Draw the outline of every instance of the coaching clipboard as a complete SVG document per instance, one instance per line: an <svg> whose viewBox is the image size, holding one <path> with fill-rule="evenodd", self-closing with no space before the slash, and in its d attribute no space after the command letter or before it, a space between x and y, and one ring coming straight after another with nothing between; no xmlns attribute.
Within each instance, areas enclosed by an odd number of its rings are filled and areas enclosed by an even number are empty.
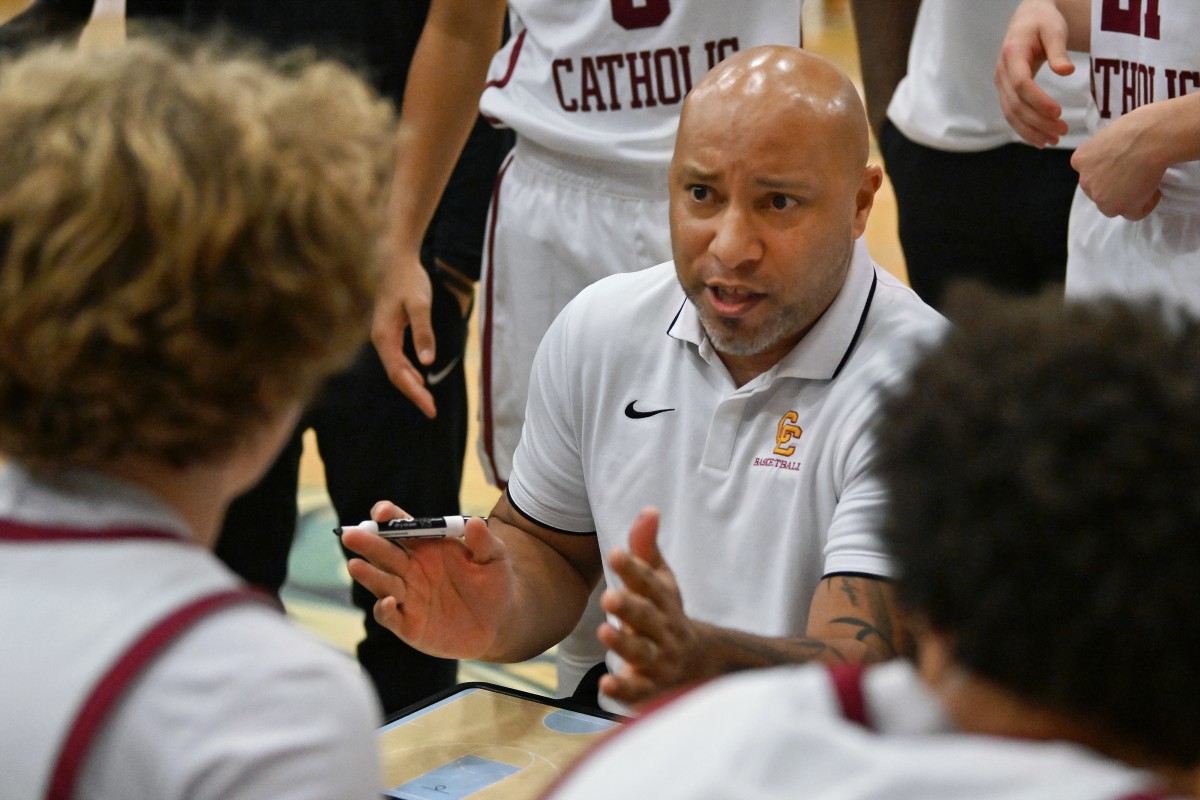
<svg viewBox="0 0 1200 800"><path fill-rule="evenodd" d="M481 681L456 685L396 714L378 732L386 798L405 800L519 800L538 797L570 763L624 719L619 716L577 706L566 700L557 700Z"/></svg>

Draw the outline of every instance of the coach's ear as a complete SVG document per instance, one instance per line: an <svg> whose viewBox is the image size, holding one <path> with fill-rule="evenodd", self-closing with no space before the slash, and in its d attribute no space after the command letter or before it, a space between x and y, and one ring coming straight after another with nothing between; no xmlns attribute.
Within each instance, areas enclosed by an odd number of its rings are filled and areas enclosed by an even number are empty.
<svg viewBox="0 0 1200 800"><path fill-rule="evenodd" d="M858 188L855 194L855 207L852 231L852 236L856 239L862 236L865 232L876 194L882 184L883 176L883 169L877 164L868 164L864 167Z"/></svg>

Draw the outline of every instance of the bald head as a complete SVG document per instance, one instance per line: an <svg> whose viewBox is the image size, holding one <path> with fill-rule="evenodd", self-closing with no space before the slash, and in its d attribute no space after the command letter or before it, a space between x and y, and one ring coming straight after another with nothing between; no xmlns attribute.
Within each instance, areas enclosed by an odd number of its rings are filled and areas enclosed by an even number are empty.
<svg viewBox="0 0 1200 800"><path fill-rule="evenodd" d="M795 346L837 296L849 271L854 243L864 232L883 170L868 163L868 132L865 111L852 82L830 62L793 47L760 47L732 56L708 73L689 94L682 112L669 179L672 244L677 277L696 310L706 334L738 386L773 366Z"/></svg>
<svg viewBox="0 0 1200 800"><path fill-rule="evenodd" d="M794 47L772 45L758 47L737 53L718 64L700 80L685 100L680 123L681 132L702 117L711 122L711 115L723 116L733 124L744 124L763 117L763 110L815 124L838 144L838 152L844 154L847 165L857 172L866 163L869 152L868 124L864 107L856 88L848 76L827 59Z"/></svg>

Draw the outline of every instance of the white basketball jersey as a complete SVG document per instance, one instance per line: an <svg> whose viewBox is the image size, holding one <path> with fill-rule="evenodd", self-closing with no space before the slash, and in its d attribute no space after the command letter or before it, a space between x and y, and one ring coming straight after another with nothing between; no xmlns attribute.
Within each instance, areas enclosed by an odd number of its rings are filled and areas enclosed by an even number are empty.
<svg viewBox="0 0 1200 800"><path fill-rule="evenodd" d="M1091 73L1093 104L1089 123L1093 130L1100 130L1122 115L1151 102L1157 102L1200 91L1200 50L1195 43L1200 31L1200 3L1190 0L1092 0ZM1186 162L1169 168L1162 184L1163 204L1178 211L1190 210L1200 204L1200 162Z"/></svg>
<svg viewBox="0 0 1200 800"><path fill-rule="evenodd" d="M1022 141L1004 118L992 76L1007 26L1020 0L922 0L910 46L906 77L899 83L888 107L887 115L906 138L931 148L956 152L978 152ZM1086 137L1088 99L1088 64L1085 54L1071 53L1077 71L1064 78L1043 67L1037 75L1037 82L1060 103L1070 132L1059 141L1059 148L1076 148Z"/></svg>
<svg viewBox="0 0 1200 800"><path fill-rule="evenodd" d="M486 116L545 148L581 158L662 165L670 161L680 106L688 90L714 65L732 53L762 44L799 45L801 0L755 0L750 4L721 0L513 0L509 3L512 37L493 60L480 108Z"/></svg>
<svg viewBox="0 0 1200 800"><path fill-rule="evenodd" d="M1158 298L1200 316L1200 171L1200 162L1190 161L1169 167L1160 186L1162 200L1150 215L1139 221L1106 217L1079 189L1071 212L1066 292L1071 299L1113 295L1126 299ZM1093 101L1088 120L1092 130L1101 130L1122 116L1150 103L1162 103L1200 90L1200 51L1194 44L1200 32L1200 4L1192 0L1092 0L1090 75Z"/></svg>

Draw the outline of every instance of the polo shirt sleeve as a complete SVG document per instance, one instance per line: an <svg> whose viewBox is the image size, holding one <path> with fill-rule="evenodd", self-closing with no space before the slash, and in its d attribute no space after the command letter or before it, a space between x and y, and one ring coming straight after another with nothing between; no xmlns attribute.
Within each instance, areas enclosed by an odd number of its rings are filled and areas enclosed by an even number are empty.
<svg viewBox="0 0 1200 800"><path fill-rule="evenodd" d="M531 372L525 419L520 440L514 455L512 474L507 489L513 504L524 514L545 527L569 533L593 533L595 526L586 489L581 450L579 394L585 390L581 365L586 359L579 351L588 340L585 322L586 293L569 303L548 330L538 349Z"/></svg>
<svg viewBox="0 0 1200 800"><path fill-rule="evenodd" d="M857 408L849 428L854 431L849 440L844 460L840 466L842 473L841 493L828 530L824 550L824 574L851 572L888 578L894 575L893 567L879 534L886 504L886 489L874 469L876 444L868 422L877 408L877 402L873 399Z"/></svg>
<svg viewBox="0 0 1200 800"><path fill-rule="evenodd" d="M886 553L879 535L885 501L885 490L878 478L864 470L859 470L840 500L829 531L824 553L824 574L845 573L858 573L886 578L895 577L891 559Z"/></svg>
<svg viewBox="0 0 1200 800"><path fill-rule="evenodd" d="M889 578L894 577L895 570L880 535L885 515L887 490L877 471L877 439L874 432L884 394L905 381L916 358L945 332L948 324L941 316L918 300L910 289L884 287L877 299L877 308L886 317L872 334L871 357L860 366L839 403L843 408L841 456L839 460L839 497L827 535L824 551L824 573L853 572Z"/></svg>

